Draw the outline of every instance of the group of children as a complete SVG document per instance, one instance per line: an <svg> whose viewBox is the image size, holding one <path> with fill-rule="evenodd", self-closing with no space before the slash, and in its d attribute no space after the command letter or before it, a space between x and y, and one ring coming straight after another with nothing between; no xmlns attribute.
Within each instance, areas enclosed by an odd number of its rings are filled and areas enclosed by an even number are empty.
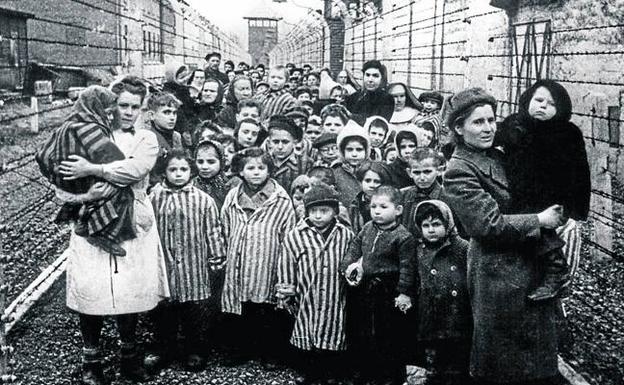
<svg viewBox="0 0 624 385"><path fill-rule="evenodd" d="M176 114L182 103L168 92L154 92L146 101L148 128L156 134L160 148L158 160L150 175L150 195L164 252L171 297L154 311L156 347L145 359L146 366L154 370L167 366L176 356L177 327L182 329L186 367L192 370L202 369L209 338L218 339L228 348L233 362L256 356L269 366L288 357L288 340L300 353L301 383L323 383L347 376L363 383L403 384L406 363L429 367L431 384L466 384L469 380L468 367L472 321L466 278L467 241L460 238L452 211L444 202L443 173L446 161L438 137L440 94L428 92L422 101L427 107L413 124L397 130L384 117L372 116L362 125L351 119L349 111L339 103L329 103L316 113L301 90L292 93L284 88L290 72L280 65L268 71L268 92L237 102L234 128L205 123L194 129L192 147L184 146L176 129Z"/></svg>

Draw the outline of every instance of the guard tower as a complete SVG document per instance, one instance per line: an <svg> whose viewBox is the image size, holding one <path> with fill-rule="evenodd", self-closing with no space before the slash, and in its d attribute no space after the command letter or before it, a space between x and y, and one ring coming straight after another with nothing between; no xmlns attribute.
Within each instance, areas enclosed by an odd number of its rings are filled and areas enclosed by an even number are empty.
<svg viewBox="0 0 624 385"><path fill-rule="evenodd" d="M282 19L274 12L269 4L265 0L261 0L259 4L250 14L250 16L243 17L248 20L248 49L252 59L252 65L255 66L261 63L269 67L269 52L274 48L278 41L278 21Z"/></svg>

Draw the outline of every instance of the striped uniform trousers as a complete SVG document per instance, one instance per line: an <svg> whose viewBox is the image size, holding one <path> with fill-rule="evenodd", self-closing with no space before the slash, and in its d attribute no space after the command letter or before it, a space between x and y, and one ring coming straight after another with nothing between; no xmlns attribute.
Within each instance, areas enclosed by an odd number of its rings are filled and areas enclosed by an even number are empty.
<svg viewBox="0 0 624 385"><path fill-rule="evenodd" d="M340 275L340 263L344 256L354 235L346 226L337 223L326 240L318 230L303 220L286 236L281 250L278 271L278 283L295 289L298 307L295 313L295 324L290 343L301 350L345 350L345 316L346 294L345 282Z"/></svg>
<svg viewBox="0 0 624 385"><path fill-rule="evenodd" d="M274 181L276 190L253 214L247 215L238 202L238 196L242 185L231 190L226 197L221 212L221 218L224 230L224 235L228 246L225 279L222 297L222 304L223 312L241 315L241 306L243 302L264 303L275 304L274 288L276 280L278 255L280 246L284 237L295 225L295 212L290 198L284 189Z"/></svg>
<svg viewBox="0 0 624 385"><path fill-rule="evenodd" d="M164 185L151 191L150 197L155 213L157 226L165 256L171 300L182 302L191 301L198 301L206 299L211 295L209 274L211 266L220 265L225 259L225 242L223 236L219 213L215 202L211 197L189 183L180 190L173 190Z"/></svg>

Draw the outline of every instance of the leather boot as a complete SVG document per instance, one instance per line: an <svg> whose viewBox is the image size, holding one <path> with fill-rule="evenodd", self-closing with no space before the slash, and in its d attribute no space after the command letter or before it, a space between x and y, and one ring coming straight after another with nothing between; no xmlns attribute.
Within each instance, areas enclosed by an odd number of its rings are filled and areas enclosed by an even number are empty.
<svg viewBox="0 0 624 385"><path fill-rule="evenodd" d="M121 352L121 370L120 372L123 377L134 382L144 382L149 381L151 377L143 366L143 358L138 352L135 343L122 343Z"/></svg>
<svg viewBox="0 0 624 385"><path fill-rule="evenodd" d="M83 348L83 353L81 381L81 385L109 385L110 383L103 374L103 368L100 355L98 349L88 348Z"/></svg>

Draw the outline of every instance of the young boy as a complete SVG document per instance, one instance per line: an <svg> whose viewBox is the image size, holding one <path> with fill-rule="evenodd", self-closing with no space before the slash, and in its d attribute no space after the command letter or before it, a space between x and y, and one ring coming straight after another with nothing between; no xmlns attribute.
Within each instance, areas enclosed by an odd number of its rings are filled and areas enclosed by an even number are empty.
<svg viewBox="0 0 624 385"><path fill-rule="evenodd" d="M155 165L150 172L149 179L149 189L162 181L165 169L164 162L166 156L173 148L182 148L182 138L180 133L174 130L177 119L177 111L181 103L173 94L166 92L151 94L147 102L148 111L147 117L150 124L147 128L156 134L159 146L158 158Z"/></svg>
<svg viewBox="0 0 624 385"><path fill-rule="evenodd" d="M307 87L299 87L294 91L294 95L299 102L308 101L312 100L311 99L311 90Z"/></svg>
<svg viewBox="0 0 624 385"><path fill-rule="evenodd" d="M371 147L371 152L370 159L378 161L382 159L382 151L381 149L385 143L389 130L389 124L387 120L380 116L374 116L367 119L365 126L364 126L368 133L370 139Z"/></svg>
<svg viewBox="0 0 624 385"><path fill-rule="evenodd" d="M339 155L338 148L336 143L337 139L337 135L332 133L322 133L313 143L313 148L317 150L318 156L314 163L314 166L327 167L333 167L335 163L339 161Z"/></svg>
<svg viewBox="0 0 624 385"><path fill-rule="evenodd" d="M345 309L346 295L339 268L342 260L354 235L347 227L338 221L339 203L336 191L329 185L322 183L313 184L304 195L305 219L289 232L282 245L278 266L277 296L281 306L290 309L295 319L294 329L289 342L300 350L302 378L296 382L303 384L311 384L323 379L327 380L335 376L340 352L346 349L345 332Z"/></svg>
<svg viewBox="0 0 624 385"><path fill-rule="evenodd" d="M430 364L432 374L427 384L469 384L469 370L470 342L472 334L472 317L467 285L467 259L468 242L457 235L451 211L446 204L438 200L428 200L418 204L415 213L415 225L422 235L421 242L417 249L417 260L420 285L418 300L418 338L426 362Z"/></svg>
<svg viewBox="0 0 624 385"><path fill-rule="evenodd" d="M271 116L281 114L293 108L297 105L297 100L284 88L289 75L287 69L283 66L276 66L269 71L269 77L268 81L270 88L268 94L259 96L257 100L259 101L262 107L261 121L266 122Z"/></svg>
<svg viewBox="0 0 624 385"><path fill-rule="evenodd" d="M408 173L409 164L409 160L412 154L418 146L418 134L415 127L409 127L397 132L395 138L395 146L397 150L397 156L393 162L389 166L392 179L392 185L398 188L404 188L412 185L412 180Z"/></svg>
<svg viewBox="0 0 624 385"><path fill-rule="evenodd" d="M415 270L414 252L416 245L414 238L399 222L403 209L399 190L390 186L381 186L372 194L370 208L372 220L366 224L350 245L342 266L348 285L359 286L365 299L361 304L359 313L362 319L354 320L359 330L354 334L360 337L353 341L353 347L358 356L356 360L364 380L372 380L376 383L401 384L405 381L405 338L407 318L405 314L411 307L414 292Z"/></svg>
<svg viewBox="0 0 624 385"><path fill-rule="evenodd" d="M426 200L440 199L443 194L443 188L439 181L439 177L441 173L441 168L444 163L444 159L442 155L430 148L417 148L412 154L408 162L408 172L414 185L401 189L404 205L404 213L402 219L403 224L417 239L420 238L420 234L414 221L416 208L419 203Z"/></svg>
<svg viewBox="0 0 624 385"><path fill-rule="evenodd" d="M273 159L275 167L273 177L286 191L290 191L291 185L295 178L300 175L304 174L307 169L304 157L295 154L294 149L296 143L301 141L303 137L303 131L293 120L283 115L275 115L270 118L268 129L269 134L268 141L269 151Z"/></svg>
<svg viewBox="0 0 624 385"><path fill-rule="evenodd" d="M237 106L236 121L237 123L244 119L248 118L258 120L260 119L262 109L260 104L256 100L252 99L244 99L239 102Z"/></svg>

